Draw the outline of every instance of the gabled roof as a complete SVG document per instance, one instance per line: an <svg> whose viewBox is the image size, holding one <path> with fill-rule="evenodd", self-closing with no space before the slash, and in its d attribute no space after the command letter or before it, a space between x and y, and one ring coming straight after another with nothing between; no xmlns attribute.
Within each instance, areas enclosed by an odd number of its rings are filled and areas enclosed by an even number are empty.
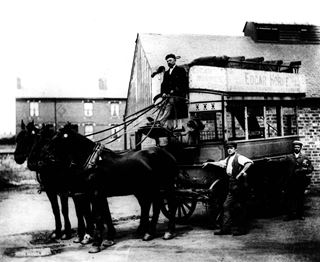
<svg viewBox="0 0 320 262"><path fill-rule="evenodd" d="M239 56L252 57L263 57L267 60L301 61L301 67L298 73L306 75L307 89L307 96L320 96L320 45L305 44L307 45L264 43L255 43L250 37L244 36L230 36L208 35L164 34L159 34L146 33L142 34L138 34L138 38L141 42L141 46L146 54L149 63L153 70L156 70L159 66L163 65L167 66L164 58L169 53L173 53L181 58L177 60L177 65L188 64L196 58L207 56L221 56L225 55L231 57Z"/></svg>
<svg viewBox="0 0 320 262"><path fill-rule="evenodd" d="M21 83L21 87L16 89L16 98L47 98L70 99L102 99L121 98L125 98L125 94L119 89L98 88L98 83L92 87L94 85L88 85L88 87L72 85L65 87L61 85L52 85L48 83L40 83L40 80L36 85L26 79L22 79Z"/></svg>
<svg viewBox="0 0 320 262"><path fill-rule="evenodd" d="M35 76L24 76L17 79L17 87L15 91L16 98L54 98L63 99L67 98L74 99L91 99L95 98L98 99L125 98L126 96L124 91L120 88L109 88L109 83L108 79L100 79L92 77L83 76L76 78L68 78L61 81L58 77L49 81L44 77L40 77L35 81Z"/></svg>

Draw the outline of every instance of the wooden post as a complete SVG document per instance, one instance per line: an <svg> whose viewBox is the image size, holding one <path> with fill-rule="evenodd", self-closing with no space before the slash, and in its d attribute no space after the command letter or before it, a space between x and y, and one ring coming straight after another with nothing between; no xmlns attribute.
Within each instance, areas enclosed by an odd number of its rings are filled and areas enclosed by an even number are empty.
<svg viewBox="0 0 320 262"><path fill-rule="evenodd" d="M235 115L232 109L231 116L231 122L232 136L234 139L236 136L236 132L235 119Z"/></svg>
<svg viewBox="0 0 320 262"><path fill-rule="evenodd" d="M141 148L141 145L142 134L139 130L135 132L135 149L136 151L141 150L142 146Z"/></svg>
<svg viewBox="0 0 320 262"><path fill-rule="evenodd" d="M266 110L266 106L263 106L263 117L264 133L264 138L267 138L269 136L268 131L267 121L266 116L267 118Z"/></svg>
<svg viewBox="0 0 320 262"><path fill-rule="evenodd" d="M223 132L222 133L223 137L223 141L228 141L227 128L226 130L227 126L227 119L226 115L227 115L226 109L225 98L223 94L222 96L222 128Z"/></svg>
<svg viewBox="0 0 320 262"><path fill-rule="evenodd" d="M296 105L294 109L295 109L296 126L296 134L299 135L299 130L298 126L299 128L298 121L298 108Z"/></svg>
<svg viewBox="0 0 320 262"><path fill-rule="evenodd" d="M247 106L245 106L244 109L245 127L245 131L244 129L245 133L245 140L248 140L249 138L248 122L248 113Z"/></svg>
<svg viewBox="0 0 320 262"><path fill-rule="evenodd" d="M277 130L278 130L277 134L278 136L282 136L284 135L283 122L283 110L282 106L278 106L276 107L277 113Z"/></svg>

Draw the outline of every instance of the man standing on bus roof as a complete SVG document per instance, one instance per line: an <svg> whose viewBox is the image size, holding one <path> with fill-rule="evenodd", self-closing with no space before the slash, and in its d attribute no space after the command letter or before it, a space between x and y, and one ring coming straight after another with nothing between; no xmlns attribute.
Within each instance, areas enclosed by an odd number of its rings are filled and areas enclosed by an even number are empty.
<svg viewBox="0 0 320 262"><path fill-rule="evenodd" d="M173 54L168 54L165 58L168 66L168 70L164 74L163 81L161 85L161 96L165 99L167 99L166 104L163 108L162 114L160 116L158 120L162 125L169 119L175 119L186 118L188 113L187 110L186 98L188 89L188 81L185 69L182 67L176 65L176 56Z"/></svg>
<svg viewBox="0 0 320 262"><path fill-rule="evenodd" d="M224 235L231 234L235 236L246 234L246 209L247 193L246 172L251 165L254 164L252 160L238 153L237 152L237 144L233 142L226 143L226 148L228 156L224 159L219 161L211 162L207 162L203 164L203 168L209 165L213 165L221 167L225 169L226 174L229 178L229 188L227 196L223 206L222 225L220 231L216 232L215 231L215 235Z"/></svg>

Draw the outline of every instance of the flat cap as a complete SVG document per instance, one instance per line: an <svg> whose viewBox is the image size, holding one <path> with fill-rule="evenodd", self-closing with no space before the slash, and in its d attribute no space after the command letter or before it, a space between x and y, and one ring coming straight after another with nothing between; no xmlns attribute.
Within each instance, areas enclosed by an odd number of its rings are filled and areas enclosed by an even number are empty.
<svg viewBox="0 0 320 262"><path fill-rule="evenodd" d="M232 147L236 149L237 147L237 143L235 142L228 142L225 144L225 148L227 148Z"/></svg>
<svg viewBox="0 0 320 262"><path fill-rule="evenodd" d="M291 143L294 145L298 145L302 146L304 144L302 142L298 140L295 140Z"/></svg>
<svg viewBox="0 0 320 262"><path fill-rule="evenodd" d="M176 56L173 54L168 54L167 56L166 54L165 60L169 59L170 58L176 59Z"/></svg>

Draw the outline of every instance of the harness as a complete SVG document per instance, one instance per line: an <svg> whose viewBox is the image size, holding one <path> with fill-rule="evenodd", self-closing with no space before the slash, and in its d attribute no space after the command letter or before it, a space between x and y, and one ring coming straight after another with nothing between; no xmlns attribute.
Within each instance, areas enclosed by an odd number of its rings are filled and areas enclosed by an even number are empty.
<svg viewBox="0 0 320 262"><path fill-rule="evenodd" d="M83 167L85 171L86 170L90 169L94 167L95 167L97 160L99 157L101 152L104 148L105 147L101 144L100 143L96 143L93 149L93 151L91 155L89 155L89 156L85 163Z"/></svg>

